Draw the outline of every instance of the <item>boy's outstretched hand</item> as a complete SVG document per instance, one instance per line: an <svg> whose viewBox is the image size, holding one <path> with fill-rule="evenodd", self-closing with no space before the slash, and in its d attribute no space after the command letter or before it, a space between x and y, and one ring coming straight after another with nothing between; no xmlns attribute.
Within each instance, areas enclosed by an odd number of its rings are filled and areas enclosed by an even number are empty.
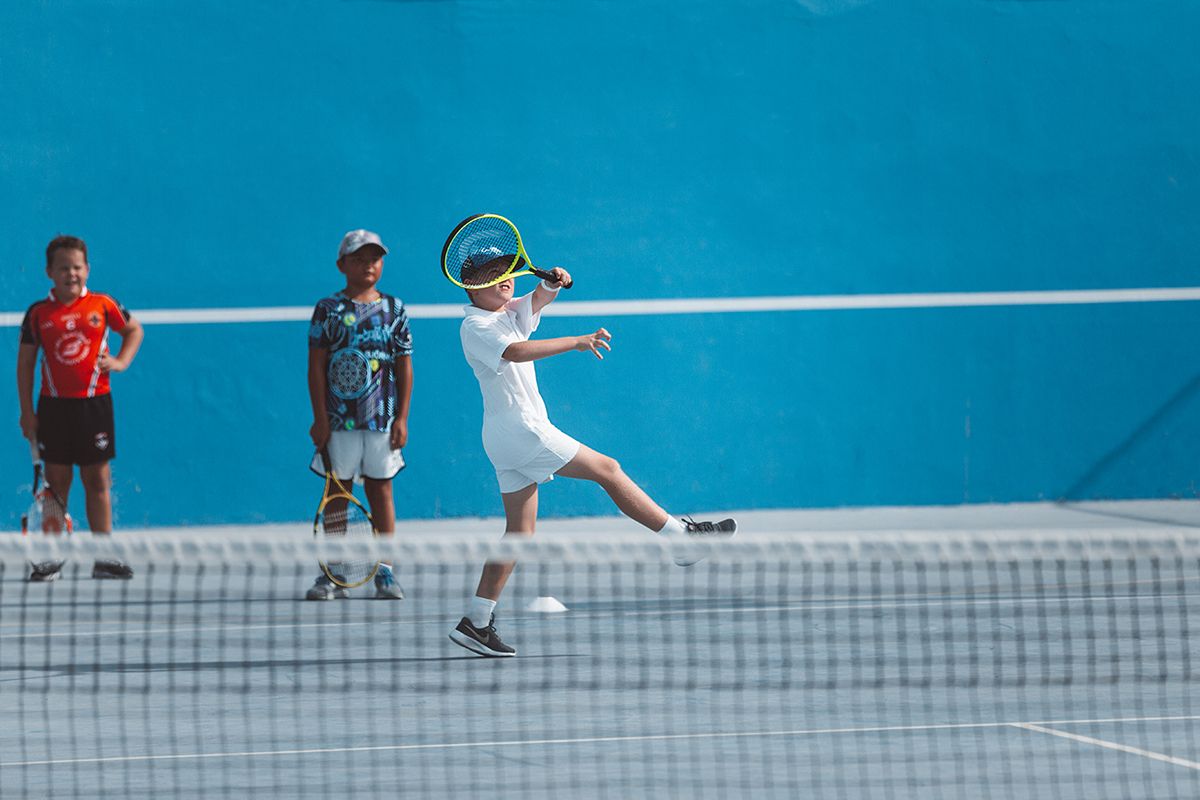
<svg viewBox="0 0 1200 800"><path fill-rule="evenodd" d="M564 269L560 267L555 267L547 271L554 276L553 280L547 281L558 286L565 286L571 284L572 280L570 274Z"/></svg>
<svg viewBox="0 0 1200 800"><path fill-rule="evenodd" d="M608 343L612 338L610 333L605 329L601 327L596 332L576 337L575 349L581 351L587 351L589 350L595 354L597 358L603 360L604 356L600 351L602 349L611 351L611 347Z"/></svg>

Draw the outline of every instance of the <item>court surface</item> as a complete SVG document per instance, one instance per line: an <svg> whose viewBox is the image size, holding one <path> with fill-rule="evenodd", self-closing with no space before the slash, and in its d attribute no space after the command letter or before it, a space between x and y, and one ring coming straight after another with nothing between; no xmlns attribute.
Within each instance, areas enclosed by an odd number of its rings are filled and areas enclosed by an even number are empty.
<svg viewBox="0 0 1200 800"><path fill-rule="evenodd" d="M345 601L316 603L300 600L317 569L288 563L145 565L133 582L92 581L85 564L53 585L28 586L11 558L0 581L0 792L3 796L58 797L384 796L615 797L1184 797L1200 795L1200 718L1194 661L1200 663L1200 586L1195 559L1120 560L1101 578L1102 561L1049 560L1034 573L1007 565L930 561L926 568L883 557L866 566L781 563L688 568L618 565L518 568L499 610L498 631L520 650L512 660L479 659L447 640L479 573L473 565L399 566L405 601L375 601L364 588ZM1200 502L1134 503L739 513L744 533L1007 536L1193 537L1200 526ZM572 543L605 533L633 539L644 535L621 519L547 520L538 536ZM495 537L497 520L404 523L398 535L427 542L451 536ZM556 596L570 611L544 615L524 609L538 595ZM234 529L196 529L197 540L229 538Z"/></svg>

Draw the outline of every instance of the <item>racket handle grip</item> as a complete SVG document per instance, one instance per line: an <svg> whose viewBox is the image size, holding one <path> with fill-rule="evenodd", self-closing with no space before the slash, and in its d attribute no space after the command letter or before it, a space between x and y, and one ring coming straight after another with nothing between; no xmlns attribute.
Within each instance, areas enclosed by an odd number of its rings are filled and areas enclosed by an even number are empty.
<svg viewBox="0 0 1200 800"><path fill-rule="evenodd" d="M538 269L530 268L530 270L535 276L548 281L555 281L556 277L553 273ZM563 289L570 289L573 285L573 280L561 285Z"/></svg>

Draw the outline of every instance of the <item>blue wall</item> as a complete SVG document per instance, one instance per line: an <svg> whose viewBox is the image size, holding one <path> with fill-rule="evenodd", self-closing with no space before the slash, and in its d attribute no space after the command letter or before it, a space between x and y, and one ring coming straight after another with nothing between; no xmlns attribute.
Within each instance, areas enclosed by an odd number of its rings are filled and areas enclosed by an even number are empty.
<svg viewBox="0 0 1200 800"><path fill-rule="evenodd" d="M807 294L1194 286L1200 225L1200 62L1193 53L1200 3L802 0L650 2L445 2L167 3L79 0L0 6L0 309L17 312L46 291L41 249L59 231L85 236L92 248L92 287L112 293L132 309L307 305L340 286L332 258L342 231L363 225L380 231L392 248L381 287L412 303L454 303L462 298L439 274L436 261L448 227L471 211L498 210L517 220L535 258L571 266L577 300ZM581 333L603 323L615 333L613 355L602 364L578 353L538 365L545 396L559 427L618 459L671 510L1194 495L1200 420L1195 303L1150 304L546 319L542 335ZM133 370L114 379L120 456L114 465L119 526L304 519L318 489L308 474L304 323L153 325ZM479 392L462 360L453 319L414 322L416 386L407 469L395 483L401 517L498 514L500 501L479 441ZM15 525L29 473L12 390L0 394L0 463L11 493L0 520ZM558 480L541 502L545 515L610 513L597 488ZM6 363L15 361L16 328L7 328Z"/></svg>

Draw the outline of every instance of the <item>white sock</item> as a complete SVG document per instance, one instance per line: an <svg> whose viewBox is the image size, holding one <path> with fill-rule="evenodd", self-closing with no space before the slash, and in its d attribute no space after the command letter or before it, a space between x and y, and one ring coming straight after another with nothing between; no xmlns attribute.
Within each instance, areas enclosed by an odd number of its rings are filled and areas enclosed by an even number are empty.
<svg viewBox="0 0 1200 800"><path fill-rule="evenodd" d="M476 596L471 599L469 607L467 612L467 616L473 626L477 628L485 628L490 622L498 601Z"/></svg>
<svg viewBox="0 0 1200 800"><path fill-rule="evenodd" d="M659 534L667 535L676 534L682 534L686 533L686 527L682 521L669 515L663 527L659 530Z"/></svg>

